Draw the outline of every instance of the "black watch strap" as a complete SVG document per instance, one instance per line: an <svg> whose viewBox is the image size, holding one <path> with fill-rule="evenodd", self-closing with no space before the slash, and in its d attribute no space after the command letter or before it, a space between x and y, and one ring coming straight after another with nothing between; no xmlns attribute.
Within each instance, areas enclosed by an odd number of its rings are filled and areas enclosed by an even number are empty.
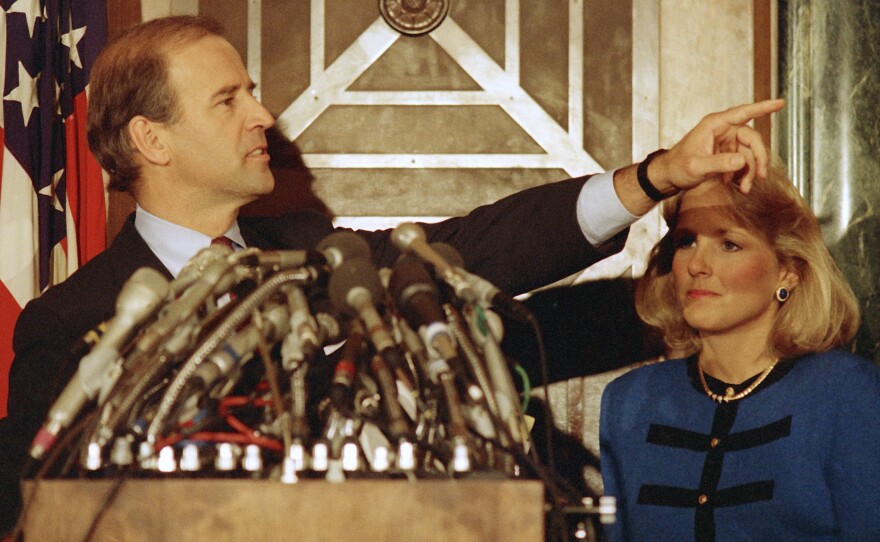
<svg viewBox="0 0 880 542"><path fill-rule="evenodd" d="M637 179L640 186L647 196L655 202L659 202L675 194L675 192L664 194L658 190L650 181L647 173L648 167L652 160L663 153L667 152L667 149L660 149L651 153L638 165L637 172Z"/></svg>

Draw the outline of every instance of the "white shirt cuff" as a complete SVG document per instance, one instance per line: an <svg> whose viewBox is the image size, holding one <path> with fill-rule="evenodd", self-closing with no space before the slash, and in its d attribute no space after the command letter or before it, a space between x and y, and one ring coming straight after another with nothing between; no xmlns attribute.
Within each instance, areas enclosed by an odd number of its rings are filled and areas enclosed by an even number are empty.
<svg viewBox="0 0 880 542"><path fill-rule="evenodd" d="M577 216L578 222L587 240L594 246L598 246L635 222L639 217L632 215L623 205L616 193L613 183L613 171L593 175L583 186L577 201Z"/></svg>

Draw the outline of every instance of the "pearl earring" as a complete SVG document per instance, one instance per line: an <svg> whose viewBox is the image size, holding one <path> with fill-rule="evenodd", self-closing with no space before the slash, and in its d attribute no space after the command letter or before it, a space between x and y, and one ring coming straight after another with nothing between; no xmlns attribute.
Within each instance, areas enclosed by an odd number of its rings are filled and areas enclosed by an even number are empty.
<svg viewBox="0 0 880 542"><path fill-rule="evenodd" d="M788 299L789 295L789 291L785 287L781 287L776 290L775 295L776 299L781 303L783 303Z"/></svg>

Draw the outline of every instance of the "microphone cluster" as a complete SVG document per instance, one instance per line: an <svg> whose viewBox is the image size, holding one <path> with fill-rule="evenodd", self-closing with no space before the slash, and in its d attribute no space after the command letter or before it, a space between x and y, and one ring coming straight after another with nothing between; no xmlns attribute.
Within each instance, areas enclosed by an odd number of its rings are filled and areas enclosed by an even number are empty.
<svg viewBox="0 0 880 542"><path fill-rule="evenodd" d="M81 358L77 372L53 405L29 452L34 459L64 464L57 474L108 476L125 471L154 476L189 475L262 477L292 483L302 477L337 479L364 476L449 477L487 471L515 478L528 454L528 431L506 358L499 347L503 327L492 307L522 317L525 309L485 280L465 270L459 255L448 245L428 243L420 227L407 223L395 229L391 238L402 254L390 269L375 269L365 240L352 232L337 232L324 239L314 251L236 251L214 245L198 253L172 282L148 267L138 270L121 289L112 318L102 324L103 333Z"/></svg>

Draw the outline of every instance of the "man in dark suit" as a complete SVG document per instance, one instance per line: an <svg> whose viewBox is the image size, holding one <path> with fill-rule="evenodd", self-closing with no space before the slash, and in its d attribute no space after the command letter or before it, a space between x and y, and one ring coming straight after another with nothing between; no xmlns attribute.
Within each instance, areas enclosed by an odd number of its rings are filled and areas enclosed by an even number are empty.
<svg viewBox="0 0 880 542"><path fill-rule="evenodd" d="M76 358L68 354L71 344L111 316L119 289L135 270L146 265L174 278L188 259L214 238L225 235L243 247L296 249L312 248L334 228L325 216L311 212L291 213L279 219L239 220L239 208L273 189L265 132L275 121L251 93L254 87L238 55L214 24L201 18L175 17L138 25L108 45L92 71L88 135L90 147L111 178L110 188L132 192L138 206L110 247L68 279L25 306L16 327L7 416L0 425L0 533L12 525L19 505L19 475L30 443L60 389L76 370ZM429 241L449 242L463 254L466 267L512 295L561 279L620 249L630 223L652 208L658 199L717 175L735 179L744 191L766 168L767 154L760 136L745 123L783 107L781 101L742 106L706 117L684 139L643 167L640 184L636 165L591 178L573 179L520 192L459 218L425 226ZM360 232L368 240L376 266L389 266L398 254L386 232Z"/></svg>

